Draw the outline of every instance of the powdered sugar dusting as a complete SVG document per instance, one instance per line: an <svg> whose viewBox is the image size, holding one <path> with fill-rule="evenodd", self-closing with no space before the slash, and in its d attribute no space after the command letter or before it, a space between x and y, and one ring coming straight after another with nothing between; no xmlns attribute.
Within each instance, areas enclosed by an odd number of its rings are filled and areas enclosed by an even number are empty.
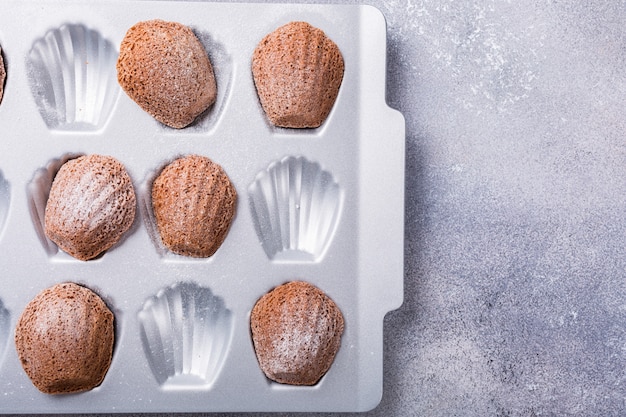
<svg viewBox="0 0 626 417"><path fill-rule="evenodd" d="M302 310L295 314L292 308L287 304L283 304L281 314L282 319L280 337L272 340L272 354L269 358L267 365L277 374L294 372L297 368L304 368L313 364L313 360L317 355L320 349L321 331L327 327L328 323L328 317L318 312L306 312Z"/></svg>
<svg viewBox="0 0 626 417"><path fill-rule="evenodd" d="M130 227L134 220L136 199L132 182L123 165L113 158L94 154L66 162L60 169L54 180L46 203L44 224L45 234L61 248L76 258L83 260L91 259L114 245Z"/></svg>
<svg viewBox="0 0 626 417"><path fill-rule="evenodd" d="M343 332L343 316L332 300L316 287L303 281L292 281L276 288L265 295L256 303L251 315L251 326L255 350L260 367L268 378L279 383L298 385L315 385L331 366L340 343L340 339Z"/></svg>

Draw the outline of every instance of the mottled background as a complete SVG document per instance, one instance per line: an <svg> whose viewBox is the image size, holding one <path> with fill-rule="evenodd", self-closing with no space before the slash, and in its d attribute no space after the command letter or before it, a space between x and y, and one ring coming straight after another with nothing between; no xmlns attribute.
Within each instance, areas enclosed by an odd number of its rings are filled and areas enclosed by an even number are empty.
<svg viewBox="0 0 626 417"><path fill-rule="evenodd" d="M406 188L405 299L403 306L386 317L384 332L384 392L381 404L366 416L626 416L626 128L626 2L622 0L531 1L459 0L367 1L381 10L388 22L388 57L387 98L389 105L401 111L406 119Z"/></svg>

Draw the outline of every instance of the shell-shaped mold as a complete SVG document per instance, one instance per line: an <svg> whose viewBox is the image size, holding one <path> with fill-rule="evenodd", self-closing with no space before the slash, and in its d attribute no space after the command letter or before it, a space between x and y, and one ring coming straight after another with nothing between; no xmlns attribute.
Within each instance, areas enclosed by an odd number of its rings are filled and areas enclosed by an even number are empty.
<svg viewBox="0 0 626 417"><path fill-rule="evenodd" d="M52 130L83 131L96 130L102 127L111 113L120 90L116 78L115 63L118 55L116 49L111 42L101 36L99 32L79 24L66 24L58 28L50 30L42 37L35 41L27 57L28 76L32 93L41 115L47 126Z"/></svg>
<svg viewBox="0 0 626 417"><path fill-rule="evenodd" d="M287 261L312 262L320 260L334 236L341 212L343 196L342 190L330 172L324 170L318 163L310 161L303 157L290 156L272 164L265 170L259 173L249 188L249 202L256 231L265 252L270 259Z"/></svg>
<svg viewBox="0 0 626 417"><path fill-rule="evenodd" d="M210 289L193 283L184 282L168 287L146 301L138 316L140 321L141 333L144 350L153 373L159 385L166 389L193 389L210 388L220 371L227 355L232 338L233 322L233 313L226 307L222 298L214 295Z"/></svg>
<svg viewBox="0 0 626 417"><path fill-rule="evenodd" d="M10 185L8 181L4 177L0 170L0 232L3 230L8 214L10 203Z"/></svg>
<svg viewBox="0 0 626 417"><path fill-rule="evenodd" d="M2 358L7 346L10 335L10 312L5 307L1 299L0 300L0 361Z"/></svg>

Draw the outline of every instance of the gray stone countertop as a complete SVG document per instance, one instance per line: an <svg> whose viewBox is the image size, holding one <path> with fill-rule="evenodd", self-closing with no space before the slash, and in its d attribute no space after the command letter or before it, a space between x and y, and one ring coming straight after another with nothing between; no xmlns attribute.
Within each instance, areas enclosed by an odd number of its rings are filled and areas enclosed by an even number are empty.
<svg viewBox="0 0 626 417"><path fill-rule="evenodd" d="M489 0L373 0L368 2L381 10L388 23L387 99L390 106L401 111L406 119L405 304L387 316L384 323L384 393L380 405L366 416L614 416L626 414L626 1L622 0L571 1Z"/></svg>

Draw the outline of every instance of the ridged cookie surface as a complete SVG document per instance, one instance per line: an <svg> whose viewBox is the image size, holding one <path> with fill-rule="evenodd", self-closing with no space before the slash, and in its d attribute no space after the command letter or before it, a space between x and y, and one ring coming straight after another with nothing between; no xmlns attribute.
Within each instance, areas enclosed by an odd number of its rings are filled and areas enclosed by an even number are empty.
<svg viewBox="0 0 626 417"><path fill-rule="evenodd" d="M45 232L48 237L67 253L80 260L92 259L113 246L131 226L135 218L136 198L132 182L124 166L113 157L98 155L89 155L66 161L55 176L45 210Z"/></svg>
<svg viewBox="0 0 626 417"><path fill-rule="evenodd" d="M73 283L62 283L49 288L41 292L27 305L18 321L15 332L15 343L17 352L24 370L35 386L41 391L48 394L74 393L90 390L101 384L111 364L114 340L114 315L98 295L86 288Z"/></svg>
<svg viewBox="0 0 626 417"><path fill-rule="evenodd" d="M344 61L338 46L321 30L305 22L291 22L275 30L262 39L253 53L252 64L253 78L261 104L270 122L277 126L292 128L317 128L325 121L335 102L343 78L344 68Z"/></svg>
<svg viewBox="0 0 626 417"><path fill-rule="evenodd" d="M163 244L173 252L180 255L195 257L211 257L224 241L236 210L237 194L235 188L222 167L204 156L191 155L176 160L167 166L163 170L153 183L152 190L152 204L157 227Z"/></svg>
<svg viewBox="0 0 626 417"><path fill-rule="evenodd" d="M276 382L295 385L314 385L329 369L340 346L340 341L344 326L343 315L337 306L323 291L308 283L300 281L293 281L277 287L259 299L251 312L251 330L254 347L260 367L267 377Z"/></svg>
<svg viewBox="0 0 626 417"><path fill-rule="evenodd" d="M0 102L2 101L4 85L6 77L6 72L2 56L2 50L0 47Z"/></svg>
<svg viewBox="0 0 626 417"><path fill-rule="evenodd" d="M182 128L190 124L216 101L217 87L212 65L205 49L190 28L179 23L160 20L150 20L137 23L129 29L121 43L117 64L118 82L127 94L145 111L161 122L171 127Z"/></svg>

